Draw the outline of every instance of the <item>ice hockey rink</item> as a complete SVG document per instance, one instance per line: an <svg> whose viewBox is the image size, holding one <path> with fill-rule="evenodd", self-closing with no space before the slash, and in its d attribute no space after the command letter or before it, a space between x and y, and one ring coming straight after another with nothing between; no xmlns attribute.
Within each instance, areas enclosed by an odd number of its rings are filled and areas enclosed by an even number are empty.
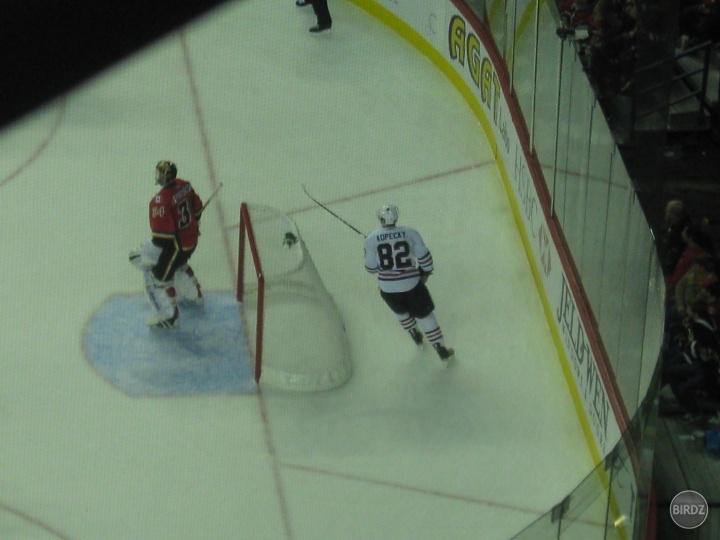
<svg viewBox="0 0 720 540"><path fill-rule="evenodd" d="M0 263L2 314L0 353L0 539L132 540L509 539L569 494L594 465L563 375L504 186L482 129L461 96L428 59L385 26L350 2L331 2L334 25L330 33L311 36L312 10L296 8L291 0L239 0L214 11L0 133L0 222L6 241ZM217 393L161 397L131 396L108 383L89 362L83 334L108 297L142 294L142 275L127 262L128 251L149 238L146 206L155 192L154 165L170 158L204 198L222 182L224 188L203 217L201 242L192 262L206 292L232 292L235 288L239 207L242 200L276 207L293 218L324 282L340 309L350 344L355 375L345 386L324 393L295 393L265 388L252 394ZM444 371L429 346L417 349L379 297L374 279L364 271L361 237L307 198L301 186L362 232L376 228L376 208L390 201L400 207L400 221L421 231L437 267L429 283L447 344L456 349L456 365Z"/></svg>

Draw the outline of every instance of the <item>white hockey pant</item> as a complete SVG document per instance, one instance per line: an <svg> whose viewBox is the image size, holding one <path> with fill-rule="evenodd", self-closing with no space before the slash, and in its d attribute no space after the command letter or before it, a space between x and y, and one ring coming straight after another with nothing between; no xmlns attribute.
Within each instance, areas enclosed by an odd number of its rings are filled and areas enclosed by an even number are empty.
<svg viewBox="0 0 720 540"><path fill-rule="evenodd" d="M407 313L402 314L396 314L397 318L404 329L409 332L417 326L421 328L428 340L433 345L438 344L442 346L444 343L443 335L435 316L433 313L424 318L417 319L411 316Z"/></svg>
<svg viewBox="0 0 720 540"><path fill-rule="evenodd" d="M177 313L177 297L173 282L160 282L154 278L151 271L148 270L144 272L146 293L151 304L155 310L159 321L163 321L173 318Z"/></svg>

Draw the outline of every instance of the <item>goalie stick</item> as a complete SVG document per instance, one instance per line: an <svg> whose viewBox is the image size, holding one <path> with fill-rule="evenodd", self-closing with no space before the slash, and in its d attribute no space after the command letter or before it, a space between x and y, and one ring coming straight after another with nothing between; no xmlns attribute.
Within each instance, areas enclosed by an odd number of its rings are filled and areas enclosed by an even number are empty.
<svg viewBox="0 0 720 540"><path fill-rule="evenodd" d="M222 181L219 184L213 191L205 202L202 207L201 212L204 212L207 207L210 203L215 197L223 186L223 185Z"/></svg>
<svg viewBox="0 0 720 540"><path fill-rule="evenodd" d="M339 216L334 212L321 203L309 194L307 190L303 184L302 188L306 195L314 202L344 224L360 235L364 238L367 236L364 234L355 227Z"/></svg>

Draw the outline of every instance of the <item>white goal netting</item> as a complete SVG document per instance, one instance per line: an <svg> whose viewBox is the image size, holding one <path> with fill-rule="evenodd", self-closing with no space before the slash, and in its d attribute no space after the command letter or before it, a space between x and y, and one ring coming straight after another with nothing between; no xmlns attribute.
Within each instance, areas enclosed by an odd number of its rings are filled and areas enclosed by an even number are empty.
<svg viewBox="0 0 720 540"><path fill-rule="evenodd" d="M256 357L256 379L264 385L299 391L319 391L337 387L345 383L352 375L352 364L345 329L336 305L326 289L295 224L287 215L276 209L266 206L243 203L241 214L238 292L238 298L241 302L250 346Z"/></svg>

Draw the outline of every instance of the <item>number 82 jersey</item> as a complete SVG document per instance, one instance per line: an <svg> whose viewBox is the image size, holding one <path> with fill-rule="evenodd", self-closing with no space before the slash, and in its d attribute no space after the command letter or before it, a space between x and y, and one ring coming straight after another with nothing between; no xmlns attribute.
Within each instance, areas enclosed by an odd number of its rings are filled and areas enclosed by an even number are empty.
<svg viewBox="0 0 720 540"><path fill-rule="evenodd" d="M376 230L366 237L364 244L365 258L365 268L369 273L376 274L381 291L392 293L406 292L413 289L418 283L420 279L420 270L425 273L430 273L433 269L433 262L432 257L421 236L415 229L404 226L388 226Z"/></svg>

